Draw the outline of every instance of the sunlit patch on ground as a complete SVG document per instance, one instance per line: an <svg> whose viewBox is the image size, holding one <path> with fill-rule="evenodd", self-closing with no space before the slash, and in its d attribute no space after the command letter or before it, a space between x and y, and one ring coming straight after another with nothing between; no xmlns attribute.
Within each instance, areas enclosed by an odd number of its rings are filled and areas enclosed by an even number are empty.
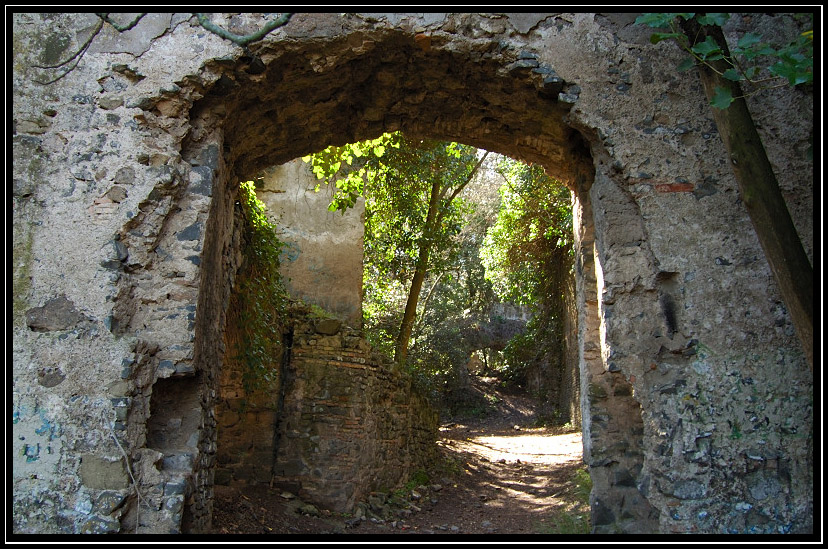
<svg viewBox="0 0 828 549"><path fill-rule="evenodd" d="M574 433L551 435L540 433L534 433L530 431L512 435L494 435L476 436L460 441L454 442L458 449L474 452L492 461L503 459L510 461L520 460L522 462L542 464L557 464L580 459L582 444L581 433Z"/></svg>

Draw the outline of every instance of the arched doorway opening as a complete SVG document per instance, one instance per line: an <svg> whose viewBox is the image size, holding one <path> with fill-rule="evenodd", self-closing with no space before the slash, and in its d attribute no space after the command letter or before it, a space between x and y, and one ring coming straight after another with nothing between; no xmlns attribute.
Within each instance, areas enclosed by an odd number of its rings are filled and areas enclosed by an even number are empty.
<svg viewBox="0 0 828 549"><path fill-rule="evenodd" d="M551 176L566 184L587 213L594 168L589 143L580 132L566 124L570 104L557 99L564 83L551 77L535 62L504 67L487 49L459 51L424 42L418 35L391 31L356 33L323 44L271 43L261 57L272 60L263 70L250 71L249 60L220 70L222 76L190 112L192 128L181 157L210 178L212 197L202 257L202 274L195 333L195 360L199 371L204 373L203 402L208 425L215 420L210 411L215 404L215 384L225 352L221 343L226 327L226 306L238 257L233 241L233 213L239 181L245 181L264 169L319 150L331 144L345 144L399 129L411 136L462 142L543 166ZM598 324L597 302L587 283L578 293L582 313L579 342L581 376L587 384L582 393L587 409L595 399L624 400L635 413L629 417L632 424L616 428L614 411L584 413L584 423L604 422L616 438L628 441L642 438L640 410L631 392L615 388L610 395L590 393L592 375L605 376L604 360L593 352L600 347L600 329L584 328L587 323ZM579 216L578 279L593 280L595 250L590 242L591 215ZM635 488L635 476L641 469L642 454L635 452L620 452L632 461L594 484L596 492L618 485ZM196 482L191 506L209 510L213 458L208 455L196 470ZM615 468L617 459L597 460L596 467ZM585 427L585 435L606 437L605 430ZM626 511L635 520L640 498ZM532 59L532 52L521 52L522 59ZM595 524L611 515L598 515ZM215 441L201 441L206 448Z"/></svg>

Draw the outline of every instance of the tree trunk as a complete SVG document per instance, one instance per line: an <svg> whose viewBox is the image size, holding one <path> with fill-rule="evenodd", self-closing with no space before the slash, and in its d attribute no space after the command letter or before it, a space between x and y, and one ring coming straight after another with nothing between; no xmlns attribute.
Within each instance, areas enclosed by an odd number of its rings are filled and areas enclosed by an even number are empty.
<svg viewBox="0 0 828 549"><path fill-rule="evenodd" d="M729 90L735 99L727 109L710 108L738 183L740 193L794 325L810 367L813 371L813 268L808 259L790 215L739 84L722 77L705 64L698 68L707 99L712 100L717 86ZM696 20L682 21L682 29L692 45L705 40L708 34L715 40L726 56L730 55L722 29L717 26L700 26ZM711 63L720 73L729 67L722 60Z"/></svg>
<svg viewBox="0 0 828 549"><path fill-rule="evenodd" d="M439 274L426 295L422 304L423 305L423 309L413 326L412 333L414 334L418 334L424 318L429 301L435 290L437 286L445 274L445 271Z"/></svg>
<svg viewBox="0 0 828 549"><path fill-rule="evenodd" d="M427 269L430 250L431 246L430 241L435 229L437 218L437 212L440 200L440 179L435 177L432 186L427 216L414 274L398 336L395 352L395 362L402 365L407 358L408 344L416 315L417 304Z"/></svg>
<svg viewBox="0 0 828 549"><path fill-rule="evenodd" d="M416 317L416 311L419 297L428 267L428 262L431 249L431 239L441 224L444 211L438 214L439 205L449 187L444 187L441 191L441 181L439 176L435 176L432 186L424 231L414 275L408 297L397 341L395 352L395 362L402 365L407 357L408 345ZM447 200L447 204L451 203L470 182L490 152L486 151L478 161L463 183L457 187Z"/></svg>

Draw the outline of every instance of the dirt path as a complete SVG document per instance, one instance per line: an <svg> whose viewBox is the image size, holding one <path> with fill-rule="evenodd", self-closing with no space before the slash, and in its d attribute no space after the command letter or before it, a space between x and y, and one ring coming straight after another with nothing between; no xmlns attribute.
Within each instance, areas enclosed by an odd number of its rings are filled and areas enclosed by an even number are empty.
<svg viewBox="0 0 828 549"><path fill-rule="evenodd" d="M589 510L587 502L588 486L582 459L581 433L558 427L532 427L532 400L526 397L498 394L497 409L486 418L452 422L441 427L439 445L444 458L442 466L430 472L428 480L397 494L391 502L375 501L376 506L362 518L338 515L308 507L289 495L262 487L246 488L244 492L217 486L214 504L213 532L219 534L384 534L522 534L587 533ZM385 518L379 510L383 503L389 503Z"/></svg>

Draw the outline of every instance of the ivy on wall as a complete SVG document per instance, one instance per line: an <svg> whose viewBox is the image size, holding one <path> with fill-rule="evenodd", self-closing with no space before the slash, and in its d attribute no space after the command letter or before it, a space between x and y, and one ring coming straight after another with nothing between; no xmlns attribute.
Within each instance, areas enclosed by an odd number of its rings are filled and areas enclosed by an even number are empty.
<svg viewBox="0 0 828 549"><path fill-rule="evenodd" d="M242 365L242 384L246 394L268 389L278 382L283 328L287 318L289 298L280 273L280 257L284 244L277 236L276 227L266 217L264 204L256 197L254 182L240 182L239 197L243 218L242 241L243 263L237 278L236 289L233 298L238 325L236 329L240 336L235 347L235 359Z"/></svg>

